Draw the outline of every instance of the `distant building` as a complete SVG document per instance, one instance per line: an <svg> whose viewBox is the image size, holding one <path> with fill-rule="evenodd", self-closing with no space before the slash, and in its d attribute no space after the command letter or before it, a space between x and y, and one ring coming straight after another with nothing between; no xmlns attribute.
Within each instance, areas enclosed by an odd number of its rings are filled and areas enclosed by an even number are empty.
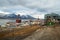
<svg viewBox="0 0 60 40"><path fill-rule="evenodd" d="M60 19L60 15L53 13L49 14L46 14L45 16L45 20L47 17L51 17L53 19Z"/></svg>
<svg viewBox="0 0 60 40"><path fill-rule="evenodd" d="M59 22L60 24L60 15L53 13L49 14L46 14L45 17L45 23L50 22L48 21L56 22L54 23Z"/></svg>

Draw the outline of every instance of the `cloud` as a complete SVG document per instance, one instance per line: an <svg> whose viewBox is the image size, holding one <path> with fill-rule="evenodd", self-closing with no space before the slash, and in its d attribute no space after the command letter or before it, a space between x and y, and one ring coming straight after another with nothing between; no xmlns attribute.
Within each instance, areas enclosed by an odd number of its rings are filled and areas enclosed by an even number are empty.
<svg viewBox="0 0 60 40"><path fill-rule="evenodd" d="M59 9L60 11L60 5L59 7L60 3L60 0L0 0L0 7L12 7L16 6L14 7L22 6L30 8L35 10L42 11L40 10L44 11L48 11L55 10L57 9L58 10Z"/></svg>
<svg viewBox="0 0 60 40"><path fill-rule="evenodd" d="M51 11L51 12L55 10L60 10L60 0L26 0L24 1L22 0L22 2L21 5L25 6L32 9L35 9L41 11L41 9L43 9L43 12L45 10L45 11L48 11L48 12ZM40 9L40 10L39 10ZM52 11L51 10L52 10Z"/></svg>
<svg viewBox="0 0 60 40"><path fill-rule="evenodd" d="M58 13L59 15L60 11L60 0L0 0L0 10L4 12L13 13L21 14L24 15L22 14L27 15L27 14L30 15L36 15L37 13L37 16L36 17L40 15L43 15L47 13L52 13L50 12Z"/></svg>
<svg viewBox="0 0 60 40"><path fill-rule="evenodd" d="M0 11L0 14L9 14L9 12L6 12Z"/></svg>

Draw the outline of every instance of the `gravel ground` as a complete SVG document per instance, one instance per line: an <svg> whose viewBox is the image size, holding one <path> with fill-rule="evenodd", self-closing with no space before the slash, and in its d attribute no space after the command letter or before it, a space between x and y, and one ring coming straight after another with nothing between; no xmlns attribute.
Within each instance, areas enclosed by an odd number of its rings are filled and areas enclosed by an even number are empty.
<svg viewBox="0 0 60 40"><path fill-rule="evenodd" d="M60 40L60 27L53 28L51 27L52 28L48 27L47 28L41 29L39 29L31 35L24 39L22 40Z"/></svg>

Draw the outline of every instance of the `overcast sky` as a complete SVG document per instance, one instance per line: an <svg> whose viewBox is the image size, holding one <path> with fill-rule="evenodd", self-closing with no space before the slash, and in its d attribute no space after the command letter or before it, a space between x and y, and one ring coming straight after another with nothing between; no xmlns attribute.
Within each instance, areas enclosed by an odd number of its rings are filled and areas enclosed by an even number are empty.
<svg viewBox="0 0 60 40"><path fill-rule="evenodd" d="M24 15L33 15L34 17L38 17L39 15L40 18L44 18L44 14L48 13L52 13L53 12L59 14L60 12L60 0L0 0L0 13L6 13L4 14L14 13Z"/></svg>

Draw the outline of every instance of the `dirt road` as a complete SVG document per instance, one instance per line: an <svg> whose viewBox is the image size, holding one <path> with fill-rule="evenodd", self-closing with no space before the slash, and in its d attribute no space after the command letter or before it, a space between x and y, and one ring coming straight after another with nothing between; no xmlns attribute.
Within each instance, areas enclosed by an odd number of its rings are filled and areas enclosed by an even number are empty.
<svg viewBox="0 0 60 40"><path fill-rule="evenodd" d="M9 31L0 32L0 39L3 40L17 40L19 37L20 40L26 37L27 36L28 36L41 27L38 27L40 26L34 25L32 26L28 26L20 30L18 29L13 30Z"/></svg>

